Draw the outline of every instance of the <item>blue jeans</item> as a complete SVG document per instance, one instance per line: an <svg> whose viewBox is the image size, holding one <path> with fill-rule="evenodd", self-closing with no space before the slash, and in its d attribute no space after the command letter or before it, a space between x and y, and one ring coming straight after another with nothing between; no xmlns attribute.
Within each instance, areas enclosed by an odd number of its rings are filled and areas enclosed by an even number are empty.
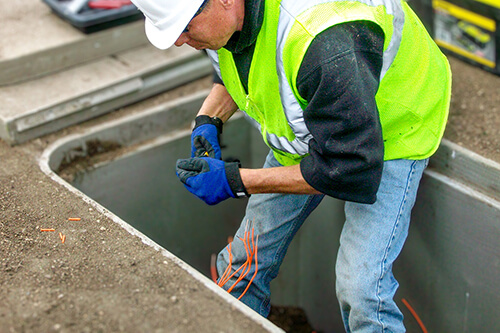
<svg viewBox="0 0 500 333"><path fill-rule="evenodd" d="M392 273L392 265L400 253L407 236L412 208L414 204L419 183L428 160L394 160L384 162L382 179L377 195L377 200L373 205L346 202L345 207L346 220L340 238L340 245L336 265L336 291L346 332L404 332L403 316L393 299L398 285ZM259 194L250 198L243 221L234 238L231 247L233 271L247 261L247 252L241 239L249 226L254 228L254 239L258 234L258 269L254 280L241 300L266 318L270 310L270 281L276 277L289 245L294 236L307 217L319 204L324 196L319 195ZM254 274L254 263L244 279L238 283L230 293L237 297L242 294ZM217 266L220 277L229 265L228 246L219 253ZM274 167L280 165L270 152L263 167ZM233 284L237 277L235 276L223 286L226 290Z"/></svg>

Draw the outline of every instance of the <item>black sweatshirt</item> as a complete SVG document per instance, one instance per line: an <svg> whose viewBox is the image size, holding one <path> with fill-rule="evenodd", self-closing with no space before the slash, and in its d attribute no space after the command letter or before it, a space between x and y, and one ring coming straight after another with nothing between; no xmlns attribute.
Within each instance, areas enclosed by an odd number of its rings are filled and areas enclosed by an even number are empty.
<svg viewBox="0 0 500 333"><path fill-rule="evenodd" d="M299 93L308 103L304 113L305 124L312 135L309 145L309 153L300 163L301 172L307 183L324 194L343 200L365 203L375 202L383 168L384 152L382 133L375 97L378 88L382 61L384 37L381 28L371 22L357 21L334 26L317 35L306 53L298 73L297 86ZM264 0L245 1L245 17L242 31L234 34L224 48L232 52L243 86L248 89L248 75L256 39L262 23L264 11ZM215 82L223 84L219 77L215 76Z"/></svg>

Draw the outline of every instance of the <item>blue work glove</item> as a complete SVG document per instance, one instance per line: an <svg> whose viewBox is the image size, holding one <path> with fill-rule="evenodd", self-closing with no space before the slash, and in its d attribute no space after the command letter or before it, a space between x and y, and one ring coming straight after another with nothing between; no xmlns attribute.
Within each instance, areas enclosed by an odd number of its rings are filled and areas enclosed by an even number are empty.
<svg viewBox="0 0 500 333"><path fill-rule="evenodd" d="M236 198L238 197L249 196L242 182L239 170L239 162L226 162L212 158L204 157L200 158L178 159L176 165L176 174L188 190L209 205L214 205L231 197Z"/></svg>
<svg viewBox="0 0 500 333"><path fill-rule="evenodd" d="M221 160L221 150L219 140L220 135L222 132L222 122L219 118L206 116L207 115L202 115L195 118L195 126L191 135L191 157L209 157Z"/></svg>

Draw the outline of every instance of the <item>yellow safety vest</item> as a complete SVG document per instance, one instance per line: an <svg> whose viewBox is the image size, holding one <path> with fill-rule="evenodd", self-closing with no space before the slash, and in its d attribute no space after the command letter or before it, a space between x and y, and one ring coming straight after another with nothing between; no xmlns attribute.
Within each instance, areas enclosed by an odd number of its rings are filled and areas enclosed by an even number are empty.
<svg viewBox="0 0 500 333"><path fill-rule="evenodd" d="M243 88L231 53L224 49L209 53L227 89L240 109L256 122L261 131L264 140L282 165L296 165L308 152L308 141L312 138L305 125L303 114L308 102L301 97L297 89L296 80L303 57L315 36L334 25L352 21L370 21L380 26L385 35L382 72L376 99L383 132L385 160L400 159L423 159L432 155L438 148L447 120L451 91L451 73L448 61L431 38L418 18L404 1L394 0L352 0L348 1L324 0L266 0L263 24L257 38L249 73L248 94Z"/></svg>

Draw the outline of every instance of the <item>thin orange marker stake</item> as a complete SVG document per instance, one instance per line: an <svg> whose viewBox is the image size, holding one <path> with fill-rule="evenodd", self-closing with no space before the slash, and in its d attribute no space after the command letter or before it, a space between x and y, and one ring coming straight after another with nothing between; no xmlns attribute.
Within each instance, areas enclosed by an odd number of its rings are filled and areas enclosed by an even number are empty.
<svg viewBox="0 0 500 333"><path fill-rule="evenodd" d="M79 221L82 219L80 218L68 218L69 221Z"/></svg>
<svg viewBox="0 0 500 333"><path fill-rule="evenodd" d="M42 232L54 232L55 230L56 229L48 228L43 228L39 230Z"/></svg>
<svg viewBox="0 0 500 333"><path fill-rule="evenodd" d="M61 232L59 232L59 236L60 238L62 243L64 244L66 238L65 234L64 236Z"/></svg>
<svg viewBox="0 0 500 333"><path fill-rule="evenodd" d="M59 232L59 236L62 243L64 244L66 236L61 233L63 232Z"/></svg>

